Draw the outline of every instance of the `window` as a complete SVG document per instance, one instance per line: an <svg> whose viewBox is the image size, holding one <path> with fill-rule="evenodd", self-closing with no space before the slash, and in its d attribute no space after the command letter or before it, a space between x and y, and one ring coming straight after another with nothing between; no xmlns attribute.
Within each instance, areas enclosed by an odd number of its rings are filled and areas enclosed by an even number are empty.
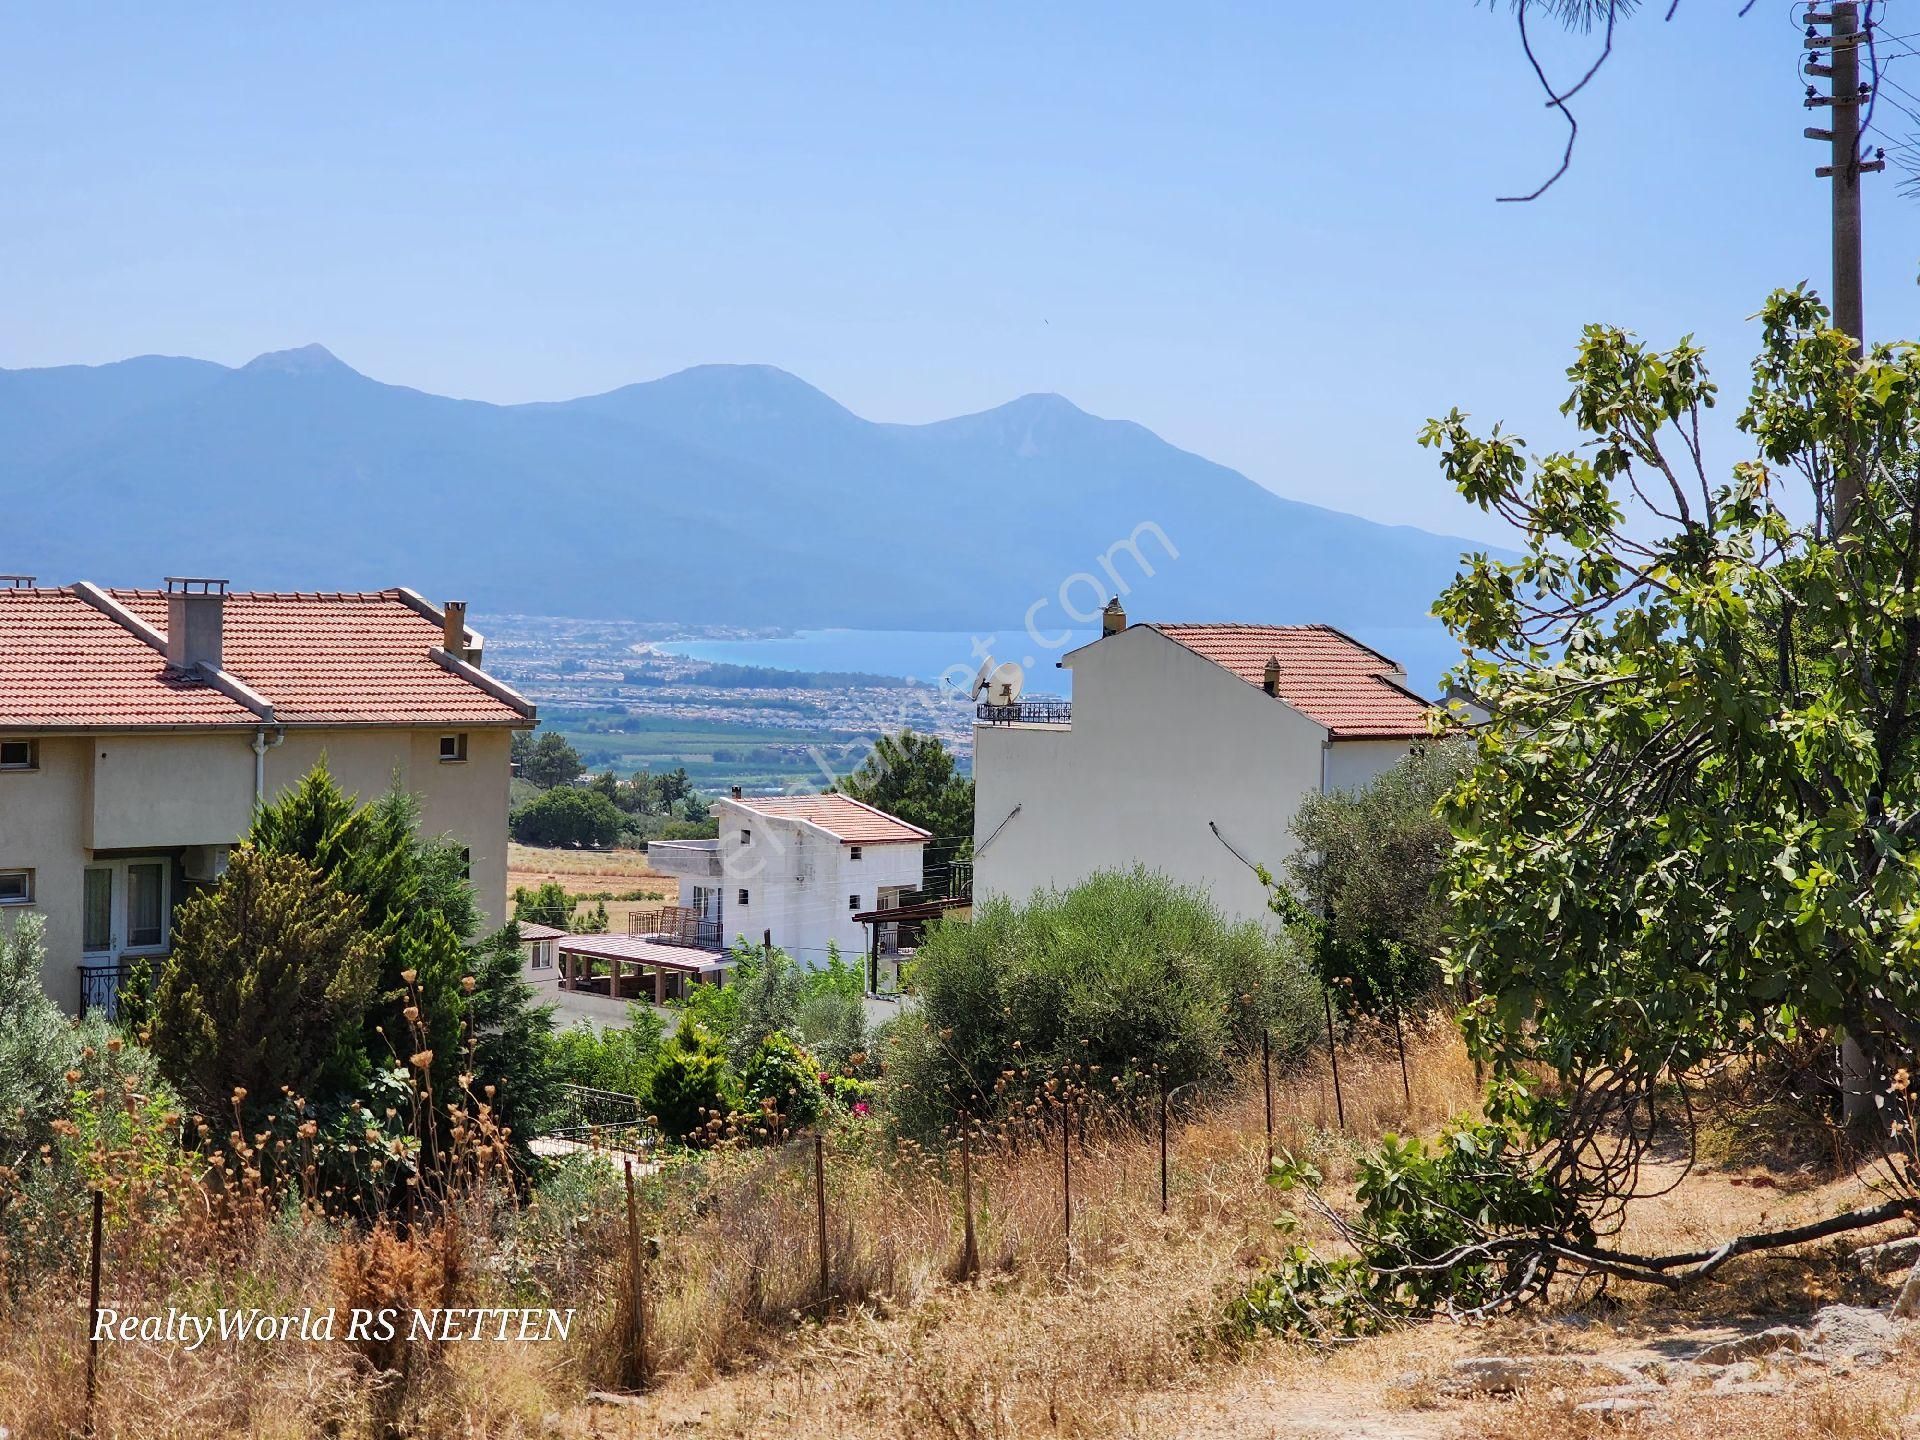
<svg viewBox="0 0 1920 1440"><path fill-rule="evenodd" d="M862 858L863 846L856 844L850 847L850 859L857 861Z"/></svg>
<svg viewBox="0 0 1920 1440"><path fill-rule="evenodd" d="M128 947L149 948L161 946L165 935L165 909L164 902L165 872L164 861L130 863L127 868Z"/></svg>
<svg viewBox="0 0 1920 1440"><path fill-rule="evenodd" d="M858 911L860 908L860 897L857 893L848 896L848 907L850 911Z"/></svg>
<svg viewBox="0 0 1920 1440"><path fill-rule="evenodd" d="M461 763L467 761L467 733L461 733L442 735L439 742L439 758L442 763Z"/></svg>
<svg viewBox="0 0 1920 1440"><path fill-rule="evenodd" d="M745 846L752 844L752 832L748 829L742 829L740 832L740 845Z"/></svg>
<svg viewBox="0 0 1920 1440"><path fill-rule="evenodd" d="M737 891L737 904L743 907L749 906L749 889L742 888Z"/></svg>
<svg viewBox="0 0 1920 1440"><path fill-rule="evenodd" d="M530 968L538 970L552 968L554 960L554 942L549 940L535 942L532 948Z"/></svg>
<svg viewBox="0 0 1920 1440"><path fill-rule="evenodd" d="M33 903L33 872L29 870L0 870L0 905L19 905Z"/></svg>
<svg viewBox="0 0 1920 1440"><path fill-rule="evenodd" d="M24 739L0 740L0 770L31 770L37 768L37 741Z"/></svg>
<svg viewBox="0 0 1920 1440"><path fill-rule="evenodd" d="M84 873L83 896L83 951L106 952L113 948L112 900L112 868L105 866L87 867Z"/></svg>

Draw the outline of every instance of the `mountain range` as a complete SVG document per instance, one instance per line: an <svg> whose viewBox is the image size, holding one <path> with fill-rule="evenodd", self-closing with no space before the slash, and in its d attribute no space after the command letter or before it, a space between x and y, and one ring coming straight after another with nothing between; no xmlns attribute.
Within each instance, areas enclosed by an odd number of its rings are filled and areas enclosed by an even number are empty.
<svg viewBox="0 0 1920 1440"><path fill-rule="evenodd" d="M1062 583L1081 573L1108 584L1099 558L1132 536L1157 573L1147 581L1124 550L1109 563L1133 588L1133 618L1324 621L1356 628L1419 625L1469 543L1286 499L1133 423L1094 417L1057 395L1031 394L985 412L918 426L868 422L796 377L766 365L708 365L569 402L500 405L448 398L369 379L315 345L263 355L238 369L189 358L147 356L99 366L0 371L0 481L12 522L0 531L0 569L122 585L156 584L165 574L219 575L246 589L375 588L396 583L470 601L476 611L739 625L927 630L1015 624L1041 599L1040 623L1059 627ZM1075 581L1066 598L1085 614L1098 605L1091 585Z"/></svg>

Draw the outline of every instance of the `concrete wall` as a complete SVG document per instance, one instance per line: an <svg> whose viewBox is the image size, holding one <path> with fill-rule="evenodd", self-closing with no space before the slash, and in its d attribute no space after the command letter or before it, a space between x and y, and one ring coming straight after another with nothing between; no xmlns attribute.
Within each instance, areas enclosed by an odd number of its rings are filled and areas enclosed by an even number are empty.
<svg viewBox="0 0 1920 1440"><path fill-rule="evenodd" d="M1381 773L1395 765L1408 754L1414 742L1406 740L1342 740L1334 743L1328 751L1327 788L1329 792L1362 789Z"/></svg>
<svg viewBox="0 0 1920 1440"><path fill-rule="evenodd" d="M1023 899L1037 889L1068 888L1096 871L1141 866L1206 890L1229 917L1271 921L1266 892L1248 866L1226 847L1276 872L1294 845L1288 827L1302 799L1336 771L1356 775L1384 758L1385 747L1369 747L1349 763L1338 743L1324 757L1326 731L1319 724L1149 628L1139 627L1102 641L1074 658L1072 726L975 726L976 896Z"/></svg>
<svg viewBox="0 0 1920 1440"><path fill-rule="evenodd" d="M238 733L118 734L93 737L88 752L91 765L90 850L159 849L191 845L227 845L249 827L253 805L254 759L250 729Z"/></svg>
<svg viewBox="0 0 1920 1440"><path fill-rule="evenodd" d="M479 904L492 926L505 923L510 731L468 729L467 760L448 764L439 759L439 737L455 730L431 729L328 729L288 731L284 744L267 752L267 795L274 798L295 784L324 756L331 774L342 788L366 802L399 784L419 799L421 833L428 837L444 834L470 851L470 872Z"/></svg>
<svg viewBox="0 0 1920 1440"><path fill-rule="evenodd" d="M46 918L47 957L42 981L49 994L66 1010L78 1009L83 871L86 855L86 831L91 817L88 737L42 737L39 742L38 770L0 772L0 869L28 868L35 871L35 903L30 907L0 907L0 927L10 928L21 913L37 912Z"/></svg>

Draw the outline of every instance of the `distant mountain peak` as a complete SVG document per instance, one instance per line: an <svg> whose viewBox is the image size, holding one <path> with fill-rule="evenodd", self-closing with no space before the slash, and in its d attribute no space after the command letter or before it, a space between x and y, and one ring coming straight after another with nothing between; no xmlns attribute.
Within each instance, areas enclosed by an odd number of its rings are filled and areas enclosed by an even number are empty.
<svg viewBox="0 0 1920 1440"><path fill-rule="evenodd" d="M1088 413L1063 396L1055 392L1032 392L1022 395L1000 407L1003 412L1054 413L1084 415Z"/></svg>
<svg viewBox="0 0 1920 1440"><path fill-rule="evenodd" d="M358 374L321 344L311 343L299 347L263 353L246 364L243 369L248 372L267 372L291 374Z"/></svg>

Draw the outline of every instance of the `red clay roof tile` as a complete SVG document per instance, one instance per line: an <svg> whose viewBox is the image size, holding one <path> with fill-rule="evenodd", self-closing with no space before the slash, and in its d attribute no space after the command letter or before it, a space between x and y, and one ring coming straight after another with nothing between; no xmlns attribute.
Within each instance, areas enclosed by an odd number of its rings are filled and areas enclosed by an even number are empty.
<svg viewBox="0 0 1920 1440"><path fill-rule="evenodd" d="M359 593L231 593L224 600L222 669L273 705L276 722L298 725L475 725L528 723L518 709L436 663L430 652L442 643L442 627L413 608L398 590ZM170 669L161 653L69 589L0 589L0 725L16 728L101 728L259 724L260 717L220 690ZM164 635L168 608L163 591L123 590L110 592L128 611Z"/></svg>
<svg viewBox="0 0 1920 1440"><path fill-rule="evenodd" d="M260 722L253 712L214 687L169 669L165 657L100 610L65 589L0 589L0 728L115 728L125 726L250 726Z"/></svg>
<svg viewBox="0 0 1920 1440"><path fill-rule="evenodd" d="M1393 662L1334 628L1323 624L1282 626L1227 624L1152 624L1153 629L1256 686L1263 686L1269 656L1279 661L1278 697L1342 739L1398 739L1426 736L1431 705L1406 689Z"/></svg>
<svg viewBox="0 0 1920 1440"><path fill-rule="evenodd" d="M931 833L851 797L839 794L740 798L730 802L771 818L800 820L818 826L845 843L877 844L923 842L931 838Z"/></svg>

